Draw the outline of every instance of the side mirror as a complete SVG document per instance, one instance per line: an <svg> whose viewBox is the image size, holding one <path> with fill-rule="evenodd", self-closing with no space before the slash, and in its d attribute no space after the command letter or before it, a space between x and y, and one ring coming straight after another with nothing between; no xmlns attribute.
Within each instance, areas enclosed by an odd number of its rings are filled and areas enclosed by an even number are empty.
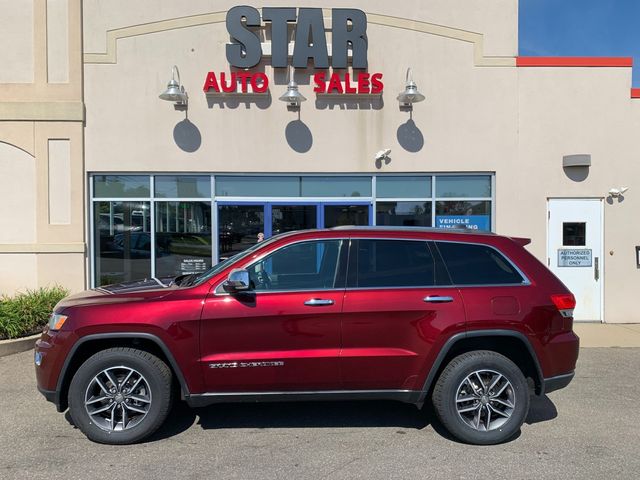
<svg viewBox="0 0 640 480"><path fill-rule="evenodd" d="M224 290L229 293L234 293L243 291L247 291L250 289L250 285L249 272L244 269L235 269L230 272L226 281L222 285Z"/></svg>

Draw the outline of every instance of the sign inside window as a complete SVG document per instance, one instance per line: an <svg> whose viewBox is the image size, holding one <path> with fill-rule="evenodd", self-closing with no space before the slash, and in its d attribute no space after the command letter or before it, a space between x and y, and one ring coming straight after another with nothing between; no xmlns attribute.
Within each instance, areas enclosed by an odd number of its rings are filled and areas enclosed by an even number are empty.
<svg viewBox="0 0 640 480"><path fill-rule="evenodd" d="M439 228L449 229L464 228L482 231L490 231L490 215L436 215L436 227Z"/></svg>

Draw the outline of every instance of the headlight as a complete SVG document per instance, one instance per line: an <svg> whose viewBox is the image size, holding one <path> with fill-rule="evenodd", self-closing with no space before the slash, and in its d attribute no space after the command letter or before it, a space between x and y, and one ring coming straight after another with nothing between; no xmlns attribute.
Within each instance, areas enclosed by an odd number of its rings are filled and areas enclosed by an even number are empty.
<svg viewBox="0 0 640 480"><path fill-rule="evenodd" d="M68 317L64 315L54 313L50 316L48 324L49 330L55 331L60 330L67 319Z"/></svg>

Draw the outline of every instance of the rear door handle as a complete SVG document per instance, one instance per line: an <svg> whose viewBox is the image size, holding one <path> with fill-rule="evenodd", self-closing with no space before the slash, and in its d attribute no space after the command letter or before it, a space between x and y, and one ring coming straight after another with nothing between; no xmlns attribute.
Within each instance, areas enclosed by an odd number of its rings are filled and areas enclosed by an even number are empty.
<svg viewBox="0 0 640 480"><path fill-rule="evenodd" d="M328 299L323 299L313 298L304 302L305 305L310 306L324 306L333 305L335 301Z"/></svg>
<svg viewBox="0 0 640 480"><path fill-rule="evenodd" d="M423 301L429 303L446 303L453 302L453 297L449 296L430 295L424 298Z"/></svg>

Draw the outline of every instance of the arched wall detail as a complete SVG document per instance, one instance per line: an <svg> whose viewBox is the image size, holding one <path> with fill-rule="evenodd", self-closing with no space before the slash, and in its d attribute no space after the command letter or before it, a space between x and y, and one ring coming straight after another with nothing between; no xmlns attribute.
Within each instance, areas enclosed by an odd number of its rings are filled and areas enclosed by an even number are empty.
<svg viewBox="0 0 640 480"><path fill-rule="evenodd" d="M117 64L117 40L127 38L178 29L211 24L225 23L227 11L204 14L177 18L109 30L106 33L106 40L107 50L103 53L84 53L84 64ZM371 13L367 13L367 23L383 26L414 31L448 38L474 44L474 66L502 66L510 67L516 65L516 59L512 57L506 57L484 56L484 47L483 34L415 20ZM323 9L325 25L329 28L331 24L331 9Z"/></svg>

